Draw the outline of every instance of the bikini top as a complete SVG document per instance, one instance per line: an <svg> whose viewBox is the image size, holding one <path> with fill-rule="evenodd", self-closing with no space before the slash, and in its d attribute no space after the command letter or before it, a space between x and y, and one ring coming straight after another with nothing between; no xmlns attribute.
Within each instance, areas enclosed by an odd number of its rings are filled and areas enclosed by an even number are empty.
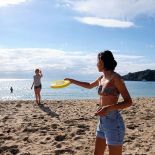
<svg viewBox="0 0 155 155"><path fill-rule="evenodd" d="M103 76L102 75L99 79L99 81L98 94L102 96L112 96L119 97L119 93L120 94L117 88L115 87L114 82L114 78L111 78L108 83L104 85L102 83L101 85L101 80Z"/></svg>

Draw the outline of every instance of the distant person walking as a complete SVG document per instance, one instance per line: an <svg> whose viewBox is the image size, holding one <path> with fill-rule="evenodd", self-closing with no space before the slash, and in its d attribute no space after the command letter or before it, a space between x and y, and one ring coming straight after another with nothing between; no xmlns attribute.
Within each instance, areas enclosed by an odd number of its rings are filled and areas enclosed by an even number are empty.
<svg viewBox="0 0 155 155"><path fill-rule="evenodd" d="M10 93L13 93L13 88L11 86L10 91Z"/></svg>
<svg viewBox="0 0 155 155"><path fill-rule="evenodd" d="M40 94L42 86L41 83L41 79L43 76L42 72L40 71L42 70L36 69L35 71L35 75L33 77L34 80L32 84L31 89L32 89L34 85L34 89L36 101L37 104L40 104L41 100L41 94Z"/></svg>

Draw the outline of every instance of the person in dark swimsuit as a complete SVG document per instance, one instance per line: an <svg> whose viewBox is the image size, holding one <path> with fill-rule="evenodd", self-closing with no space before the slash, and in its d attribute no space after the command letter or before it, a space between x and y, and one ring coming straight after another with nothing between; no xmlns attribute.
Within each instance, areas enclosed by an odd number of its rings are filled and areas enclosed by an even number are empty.
<svg viewBox="0 0 155 155"><path fill-rule="evenodd" d="M124 109L132 105L132 100L124 82L120 75L118 73L114 72L115 68L117 65L117 63L114 58L112 52L107 50L108 51L100 52L98 55L97 67L100 73L102 71L102 75L93 82L89 83L75 80L76 79L65 78L65 80L69 80L72 84L75 84L82 87L90 89L98 86L98 93L100 96L99 108L95 113L96 116L99 116L99 122L97 126L96 132L96 136L95 147L94 155L104 155L105 150L108 145L109 151L109 155L122 155L122 148L124 137L125 131L125 127L123 119L119 111L119 110ZM122 102L118 102L119 96L121 95L123 99L123 101Z"/></svg>
<svg viewBox="0 0 155 155"><path fill-rule="evenodd" d="M41 93L40 95L42 86L41 83L41 79L43 76L42 72L40 71L42 70L36 69L35 71L35 75L33 77L34 80L33 81L31 88L32 89L34 85L34 89L36 101L37 104L40 104L41 100Z"/></svg>
<svg viewBox="0 0 155 155"><path fill-rule="evenodd" d="M13 93L13 87L10 88L10 93Z"/></svg>

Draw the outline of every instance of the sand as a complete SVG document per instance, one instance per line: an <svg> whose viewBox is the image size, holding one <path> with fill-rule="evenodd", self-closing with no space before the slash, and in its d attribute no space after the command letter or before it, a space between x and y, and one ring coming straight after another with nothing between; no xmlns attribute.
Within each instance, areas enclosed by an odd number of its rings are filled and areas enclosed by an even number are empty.
<svg viewBox="0 0 155 155"><path fill-rule="evenodd" d="M42 105L38 106L34 101L0 101L0 155L59 155L92 155L94 150L95 134L96 127L98 119L99 118L93 115L97 108L98 100L78 100L54 101L43 101ZM123 151L123 155L155 155L155 98L136 98L132 100L134 102L133 106L127 109L121 111L123 117L126 124L126 134L124 142ZM108 149L105 154L108 155Z"/></svg>

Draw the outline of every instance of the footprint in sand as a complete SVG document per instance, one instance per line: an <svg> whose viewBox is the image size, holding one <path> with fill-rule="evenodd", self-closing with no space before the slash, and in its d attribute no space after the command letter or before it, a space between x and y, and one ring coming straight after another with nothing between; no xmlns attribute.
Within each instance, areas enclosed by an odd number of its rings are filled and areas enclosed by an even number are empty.
<svg viewBox="0 0 155 155"><path fill-rule="evenodd" d="M38 131L38 128L27 127L22 131L25 132L34 132Z"/></svg>
<svg viewBox="0 0 155 155"><path fill-rule="evenodd" d="M82 129L89 130L90 126L83 124L78 124L77 127Z"/></svg>
<svg viewBox="0 0 155 155"><path fill-rule="evenodd" d="M58 155L66 153L69 154L74 154L75 153L72 149L68 148L64 149L55 150L55 155Z"/></svg>
<svg viewBox="0 0 155 155"><path fill-rule="evenodd" d="M70 125L68 126L74 126L78 123L74 121L76 120L67 120L63 122Z"/></svg>
<svg viewBox="0 0 155 155"><path fill-rule="evenodd" d="M51 125L52 129L57 129L59 125L57 124L53 124Z"/></svg>
<svg viewBox="0 0 155 155"><path fill-rule="evenodd" d="M89 130L89 126L84 124L78 124L77 127L79 128L76 133L77 135L81 135L85 134L85 132Z"/></svg>
<svg viewBox="0 0 155 155"><path fill-rule="evenodd" d="M24 152L26 153L22 153L19 155L32 155L28 152Z"/></svg>
<svg viewBox="0 0 155 155"><path fill-rule="evenodd" d="M61 144L57 144L56 147L57 148L61 148L63 146Z"/></svg>
<svg viewBox="0 0 155 155"><path fill-rule="evenodd" d="M57 141L61 141L65 140L65 139L67 135L59 135L55 137L56 142Z"/></svg>
<svg viewBox="0 0 155 155"><path fill-rule="evenodd" d="M76 133L78 135L84 135L86 130L82 129L78 129Z"/></svg>
<svg viewBox="0 0 155 155"><path fill-rule="evenodd" d="M8 153L9 152L14 155L17 155L15 154L19 153L18 145L14 145L10 146L6 146L0 147L0 154L4 153Z"/></svg>
<svg viewBox="0 0 155 155"><path fill-rule="evenodd" d="M126 125L128 129L134 130L135 129L138 127L139 127L139 125L131 124L127 125Z"/></svg>

